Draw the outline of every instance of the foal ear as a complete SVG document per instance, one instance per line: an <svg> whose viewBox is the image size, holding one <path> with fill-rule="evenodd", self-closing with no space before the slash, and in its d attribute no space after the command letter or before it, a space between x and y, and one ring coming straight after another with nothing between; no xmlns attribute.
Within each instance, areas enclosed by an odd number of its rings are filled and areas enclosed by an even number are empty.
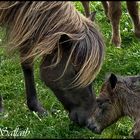
<svg viewBox="0 0 140 140"><path fill-rule="evenodd" d="M112 89L114 89L116 85L117 81L117 78L115 74L111 73L110 78L109 76L109 81Z"/></svg>

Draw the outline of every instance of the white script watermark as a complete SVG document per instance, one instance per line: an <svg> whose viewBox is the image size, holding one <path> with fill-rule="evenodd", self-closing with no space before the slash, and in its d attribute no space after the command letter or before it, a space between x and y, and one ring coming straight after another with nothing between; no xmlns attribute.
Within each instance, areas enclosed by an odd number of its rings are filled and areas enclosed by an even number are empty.
<svg viewBox="0 0 140 140"><path fill-rule="evenodd" d="M21 130L19 129L21 128L17 127L13 130L8 130L8 128L6 127L4 128L0 128L0 136L3 137L25 137L30 134L30 132L29 128L24 129L26 130Z"/></svg>

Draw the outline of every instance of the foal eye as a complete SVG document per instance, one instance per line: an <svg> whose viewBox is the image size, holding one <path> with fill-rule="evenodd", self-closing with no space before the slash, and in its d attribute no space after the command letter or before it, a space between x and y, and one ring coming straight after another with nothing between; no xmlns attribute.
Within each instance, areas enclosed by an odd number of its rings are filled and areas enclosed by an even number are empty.
<svg viewBox="0 0 140 140"><path fill-rule="evenodd" d="M102 102L98 102L98 107L102 109L103 108L103 104L105 103Z"/></svg>
<svg viewBox="0 0 140 140"><path fill-rule="evenodd" d="M109 99L105 99L105 101L103 102L110 103L110 100Z"/></svg>
<svg viewBox="0 0 140 140"><path fill-rule="evenodd" d="M109 104L111 104L110 100L108 99L106 99L102 101L100 100L97 101L98 105L99 108L102 109L106 109Z"/></svg>

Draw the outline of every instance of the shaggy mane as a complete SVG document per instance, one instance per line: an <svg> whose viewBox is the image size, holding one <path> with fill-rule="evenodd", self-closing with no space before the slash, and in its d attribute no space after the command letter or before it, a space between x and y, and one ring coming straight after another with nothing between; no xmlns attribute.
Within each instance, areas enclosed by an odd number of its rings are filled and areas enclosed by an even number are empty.
<svg viewBox="0 0 140 140"><path fill-rule="evenodd" d="M76 10L72 2L55 1L49 2L45 1L35 2L27 1L23 2L17 1L0 1L0 24L8 27L8 50L13 51L17 51L21 52L27 50L26 55L22 57L23 62L31 58L38 58L52 53L57 49L57 56L56 61L51 65L56 66L60 61L64 52L61 48L60 42L60 38L64 35L68 36L69 40L72 44L70 54L66 64L64 72L63 71L62 76L66 70L68 65L71 60L73 60L74 65L80 64L79 70L72 84L78 87L84 87L91 83L94 79L99 71L104 57L104 43L102 37L99 32L90 20L85 17Z"/></svg>

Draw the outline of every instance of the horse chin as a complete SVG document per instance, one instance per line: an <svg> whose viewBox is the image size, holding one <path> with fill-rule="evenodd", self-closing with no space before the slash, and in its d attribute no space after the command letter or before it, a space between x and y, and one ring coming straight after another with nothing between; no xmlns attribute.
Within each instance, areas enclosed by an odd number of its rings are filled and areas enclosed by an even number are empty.
<svg viewBox="0 0 140 140"><path fill-rule="evenodd" d="M89 122L87 120L89 119L86 117L80 116L76 113L73 113L73 112L69 114L69 116L71 120L72 121L82 127L85 127L92 131L93 133L97 134L101 134L103 130L103 129L96 125L95 124L94 122L87 123Z"/></svg>
<svg viewBox="0 0 140 140"><path fill-rule="evenodd" d="M87 119L86 114L85 114L81 112L80 114L78 110L74 110L69 113L70 120L74 122L76 124L77 124L82 127L86 126L86 117Z"/></svg>
<svg viewBox="0 0 140 140"><path fill-rule="evenodd" d="M103 129L102 129L94 124L95 123L90 123L92 124L89 124L88 123L87 128L93 132L93 133L100 134L102 133Z"/></svg>

